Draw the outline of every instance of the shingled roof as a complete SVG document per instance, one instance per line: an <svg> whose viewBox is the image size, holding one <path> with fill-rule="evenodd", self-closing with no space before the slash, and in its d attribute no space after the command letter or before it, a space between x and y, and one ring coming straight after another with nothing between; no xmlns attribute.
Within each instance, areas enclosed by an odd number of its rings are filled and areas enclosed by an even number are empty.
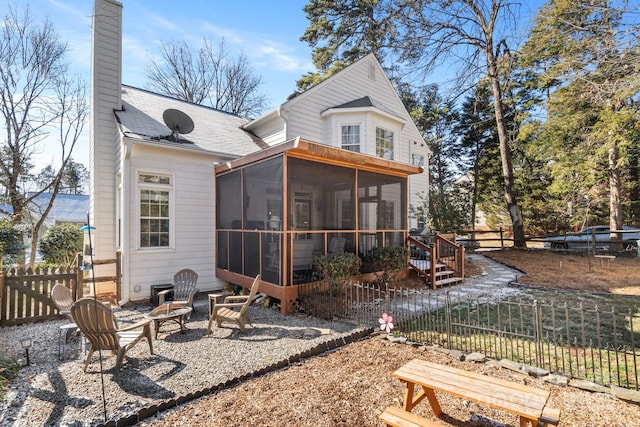
<svg viewBox="0 0 640 427"><path fill-rule="evenodd" d="M123 110L114 112L122 132L126 137L162 144L175 144L190 149L235 157L242 156L255 152L267 147L265 143L254 135L240 128L251 120L230 113L176 99L134 87L122 85L122 102ZM194 123L194 128L192 132L180 135L177 142L173 136L171 129L164 124L163 114L166 109L176 109L188 115Z"/></svg>

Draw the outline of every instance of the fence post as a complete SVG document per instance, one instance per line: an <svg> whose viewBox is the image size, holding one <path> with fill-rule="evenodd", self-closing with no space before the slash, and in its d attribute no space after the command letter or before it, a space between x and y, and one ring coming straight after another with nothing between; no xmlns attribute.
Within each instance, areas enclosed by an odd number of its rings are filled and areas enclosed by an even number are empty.
<svg viewBox="0 0 640 427"><path fill-rule="evenodd" d="M448 349L452 349L451 328L451 314L450 293L448 289L445 294L445 320L447 340L447 345Z"/></svg>
<svg viewBox="0 0 640 427"><path fill-rule="evenodd" d="M502 225L499 230L500 236L500 240L501 248L504 249L504 238Z"/></svg>
<svg viewBox="0 0 640 427"><path fill-rule="evenodd" d="M75 289L72 289L74 301L83 297L83 276L84 272L82 269L83 261L83 252L79 252L77 257L76 274L76 278Z"/></svg>
<svg viewBox="0 0 640 427"><path fill-rule="evenodd" d="M544 368L543 346L542 321L542 312L541 314L542 307L540 301L534 299L533 304L533 313L534 317L533 321L534 331L534 339L536 351L536 360L537 366Z"/></svg>
<svg viewBox="0 0 640 427"><path fill-rule="evenodd" d="M5 271L0 272L0 324L1 326L6 319L6 306L7 290L4 283L5 276L7 275L7 270L3 270Z"/></svg>

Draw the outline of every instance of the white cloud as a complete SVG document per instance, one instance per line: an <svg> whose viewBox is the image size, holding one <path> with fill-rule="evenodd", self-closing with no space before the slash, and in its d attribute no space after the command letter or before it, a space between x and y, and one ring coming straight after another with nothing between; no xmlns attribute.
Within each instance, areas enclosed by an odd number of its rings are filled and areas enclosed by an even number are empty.
<svg viewBox="0 0 640 427"><path fill-rule="evenodd" d="M296 46L278 41L283 36L274 36L267 34L261 34L249 32L244 32L220 27L207 22L203 22L202 27L205 35L213 36L219 38L224 38L228 46L240 50L249 58L252 65L257 68L269 68L273 70L282 71L290 73L303 73L314 68L312 63L308 59L306 51L304 57L295 55Z"/></svg>
<svg viewBox="0 0 640 427"><path fill-rule="evenodd" d="M57 0L49 0L49 3L55 8L60 11L64 13L67 18L69 23L80 23L83 25L91 25L92 18L91 16L92 10L87 14L84 9L79 9L76 4L61 1Z"/></svg>
<svg viewBox="0 0 640 427"><path fill-rule="evenodd" d="M155 13L151 12L147 10L143 10L148 18L144 20L148 20L152 27L154 27L160 30L176 32L181 28L171 21Z"/></svg>
<svg viewBox="0 0 640 427"><path fill-rule="evenodd" d="M277 44L268 41L263 45L257 45L253 47L252 57L261 62L265 63L265 65L276 70L295 73L303 73L314 68L312 63L305 57L299 57L289 53L292 49L285 46L281 46Z"/></svg>

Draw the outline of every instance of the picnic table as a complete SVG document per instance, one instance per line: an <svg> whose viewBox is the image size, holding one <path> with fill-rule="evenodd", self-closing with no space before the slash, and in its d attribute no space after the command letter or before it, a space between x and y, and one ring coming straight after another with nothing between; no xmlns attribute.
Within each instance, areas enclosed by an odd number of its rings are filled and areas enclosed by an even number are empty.
<svg viewBox="0 0 640 427"><path fill-rule="evenodd" d="M414 358L392 374L406 384L403 410L408 413L426 397L429 402L436 417L443 412L436 396L435 391L449 394L486 405L492 408L509 412L519 416L520 426L525 427L530 423L532 427L546 426L551 424L557 425L559 421L559 410L550 407L548 403L550 392L521 384L430 362ZM420 386L421 390L415 395L416 386Z"/></svg>

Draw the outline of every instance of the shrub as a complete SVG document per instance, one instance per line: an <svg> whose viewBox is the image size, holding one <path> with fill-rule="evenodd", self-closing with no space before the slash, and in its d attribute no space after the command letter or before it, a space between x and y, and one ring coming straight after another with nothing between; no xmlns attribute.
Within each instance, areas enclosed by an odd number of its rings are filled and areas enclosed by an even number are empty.
<svg viewBox="0 0 640 427"><path fill-rule="evenodd" d="M0 218L0 251L2 262L7 255L7 263L14 263L22 249L21 233L17 229L13 227L13 223L9 217Z"/></svg>
<svg viewBox="0 0 640 427"><path fill-rule="evenodd" d="M19 365L12 359L0 352L0 401L4 400L4 389L8 384L15 376L19 369Z"/></svg>
<svg viewBox="0 0 640 427"><path fill-rule="evenodd" d="M77 254L82 251L83 239L83 232L77 225L73 224L57 224L48 230L44 237L40 240L39 244L40 250L46 262L61 265L71 265L75 259Z"/></svg>
<svg viewBox="0 0 640 427"><path fill-rule="evenodd" d="M349 277L359 273L361 264L360 258L356 255L352 253L337 253L321 256L314 257L314 268L321 278L327 280L333 284L338 283Z"/></svg>
<svg viewBox="0 0 640 427"><path fill-rule="evenodd" d="M370 250L365 259L365 262L377 275L375 283L382 285L395 281L399 273L407 267L408 250L404 247L398 247L389 246L385 247L377 247Z"/></svg>

